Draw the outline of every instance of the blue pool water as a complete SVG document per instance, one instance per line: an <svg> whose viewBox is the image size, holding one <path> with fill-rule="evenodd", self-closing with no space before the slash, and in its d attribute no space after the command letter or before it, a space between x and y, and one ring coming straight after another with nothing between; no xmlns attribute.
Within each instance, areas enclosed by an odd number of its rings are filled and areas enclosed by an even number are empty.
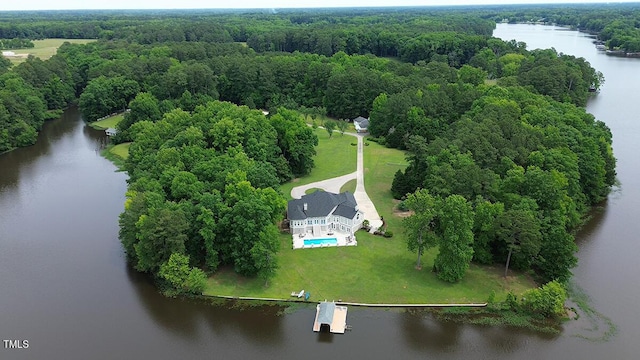
<svg viewBox="0 0 640 360"><path fill-rule="evenodd" d="M304 242L304 246L318 245L327 244L333 245L337 245L337 239L335 238L324 238L320 239L305 239Z"/></svg>

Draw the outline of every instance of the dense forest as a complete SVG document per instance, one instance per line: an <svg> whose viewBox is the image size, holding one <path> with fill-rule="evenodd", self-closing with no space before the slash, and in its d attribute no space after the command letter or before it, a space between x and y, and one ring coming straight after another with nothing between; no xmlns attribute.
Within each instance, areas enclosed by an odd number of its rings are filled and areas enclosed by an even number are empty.
<svg viewBox="0 0 640 360"><path fill-rule="evenodd" d="M332 10L224 13L197 11L0 13L0 37L34 39L50 37L98 39L90 44L64 44L55 56L45 61L32 57L16 66L0 58L0 152L32 144L46 117L76 102L89 122L111 113L128 109L114 142L133 142L125 167L130 177L126 208L121 217L121 239L129 259L139 271L153 273L165 288L178 292L199 292L206 275L222 265L231 265L239 274L269 276L276 269L277 223L282 219L285 202L277 186L312 170L316 139L298 113L323 114L342 120L370 115L372 139L391 147L409 150L409 167L396 175L391 191L415 211L423 200L443 209L411 233L421 238L425 232L439 239L443 254L455 222L469 224L464 236L470 249L463 258L485 264L510 262L512 268L535 271L541 280L567 279L576 261L573 234L589 207L604 199L615 179L615 160L611 152L611 132L583 110L590 90L599 88L604 78L583 59L546 50L527 51L525 44L491 38L496 18L509 16L505 9L483 7L475 10L437 8ZM437 261L436 270L448 271L444 257ZM465 272L456 270L444 280L457 280ZM449 216L457 209L464 209L465 219ZM256 108L270 110L268 118Z"/></svg>

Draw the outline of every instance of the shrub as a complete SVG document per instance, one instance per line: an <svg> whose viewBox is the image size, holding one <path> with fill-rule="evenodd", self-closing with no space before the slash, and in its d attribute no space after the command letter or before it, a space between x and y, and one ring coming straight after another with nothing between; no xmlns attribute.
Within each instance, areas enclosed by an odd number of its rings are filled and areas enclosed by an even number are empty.
<svg viewBox="0 0 640 360"><path fill-rule="evenodd" d="M384 137L380 137L378 138L370 136L367 136L365 139L368 141L372 141L377 143L381 145L385 145L385 141Z"/></svg>
<svg viewBox="0 0 640 360"><path fill-rule="evenodd" d="M495 303L496 293L493 289L489 296L487 300L487 303L491 305Z"/></svg>
<svg viewBox="0 0 640 360"><path fill-rule="evenodd" d="M393 232L388 230L384 232L383 235L386 238L391 238L393 236Z"/></svg>
<svg viewBox="0 0 640 360"><path fill-rule="evenodd" d="M511 292L509 292L506 297L505 303L508 307L510 309L514 311L518 310L519 307L516 295Z"/></svg>
<svg viewBox="0 0 640 360"><path fill-rule="evenodd" d="M404 200L399 203L398 202L397 209L400 211L409 211L409 209Z"/></svg>
<svg viewBox="0 0 640 360"><path fill-rule="evenodd" d="M523 308L533 313L540 314L549 317L554 317L561 316L565 313L564 306L567 295L563 285L556 281L552 281L539 288L528 290L522 295L521 304Z"/></svg>

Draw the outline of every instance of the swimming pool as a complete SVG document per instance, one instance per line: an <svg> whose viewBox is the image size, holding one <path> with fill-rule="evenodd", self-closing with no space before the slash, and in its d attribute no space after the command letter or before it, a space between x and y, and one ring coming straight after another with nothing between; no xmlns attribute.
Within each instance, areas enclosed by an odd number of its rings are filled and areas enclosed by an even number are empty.
<svg viewBox="0 0 640 360"><path fill-rule="evenodd" d="M307 246L322 245L326 244L329 245L337 245L337 238L323 238L321 239L305 239L304 242L304 246L307 247Z"/></svg>

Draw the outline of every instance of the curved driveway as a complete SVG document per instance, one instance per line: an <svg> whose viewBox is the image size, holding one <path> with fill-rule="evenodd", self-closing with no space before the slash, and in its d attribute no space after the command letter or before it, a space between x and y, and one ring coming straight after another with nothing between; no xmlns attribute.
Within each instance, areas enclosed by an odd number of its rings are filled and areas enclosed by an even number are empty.
<svg viewBox="0 0 640 360"><path fill-rule="evenodd" d="M292 198L300 199L308 189L317 188L330 192L339 193L342 186L347 182L355 178L357 181L356 189L354 195L356 201L366 220L369 220L372 232L382 226L382 221L373 203L366 192L364 184L364 169L363 150L364 146L363 135L344 132L348 135L357 137L358 141L357 152L357 167L356 172L345 175L295 187L291 191Z"/></svg>

